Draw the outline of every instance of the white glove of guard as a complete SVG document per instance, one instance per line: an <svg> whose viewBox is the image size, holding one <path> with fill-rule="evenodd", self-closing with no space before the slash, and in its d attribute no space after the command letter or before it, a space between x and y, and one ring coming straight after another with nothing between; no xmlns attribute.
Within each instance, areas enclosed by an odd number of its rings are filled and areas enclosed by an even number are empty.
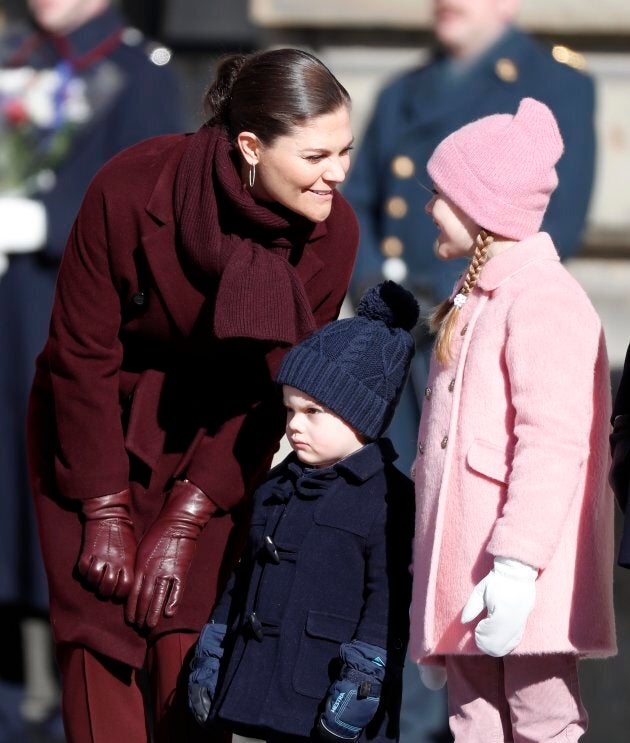
<svg viewBox="0 0 630 743"><path fill-rule="evenodd" d="M37 251L42 248L45 242L47 233L47 219L45 207L38 201L22 197L5 196L0 198L0 253L25 253Z"/></svg>
<svg viewBox="0 0 630 743"><path fill-rule="evenodd" d="M446 670L443 666L437 665L427 665L419 663L417 665L421 680L424 686L430 690L437 691L444 687L447 680L447 675Z"/></svg>
<svg viewBox="0 0 630 743"><path fill-rule="evenodd" d="M495 557L493 570L475 586L462 612L461 623L468 623L479 615L486 608L488 617L479 622L475 630L475 639L477 647L486 654L495 657L503 657L515 649L522 639L528 617L535 605L535 582L538 575L538 569L512 558Z"/></svg>

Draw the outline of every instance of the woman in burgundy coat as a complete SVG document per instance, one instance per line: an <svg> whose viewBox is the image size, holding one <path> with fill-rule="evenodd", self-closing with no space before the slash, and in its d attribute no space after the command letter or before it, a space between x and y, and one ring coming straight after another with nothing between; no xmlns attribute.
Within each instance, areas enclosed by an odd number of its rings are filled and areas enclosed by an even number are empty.
<svg viewBox="0 0 630 743"><path fill-rule="evenodd" d="M200 628L210 614L216 593L239 553L249 497L258 478L266 472L283 430L283 409L271 379L283 354L292 344L336 317L348 285L359 237L354 213L335 188L346 178L352 141L348 94L323 64L304 52L286 49L224 59L206 99L210 120L196 133L155 138L128 149L109 162L92 181L70 236L60 272L48 343L39 358L29 414L30 466L50 593L51 617L64 689L63 709L68 741L147 741L142 680L148 677L155 741L208 740L184 711L187 669L177 678Z"/></svg>

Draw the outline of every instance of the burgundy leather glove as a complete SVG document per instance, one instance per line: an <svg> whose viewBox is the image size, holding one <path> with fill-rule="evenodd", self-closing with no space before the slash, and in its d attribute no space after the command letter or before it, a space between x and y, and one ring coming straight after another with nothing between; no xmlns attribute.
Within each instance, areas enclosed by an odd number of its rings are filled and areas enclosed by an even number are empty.
<svg viewBox="0 0 630 743"><path fill-rule="evenodd" d="M186 576L195 551L196 540L217 506L196 486L187 480L175 482L160 514L145 534L138 547L135 565L135 580L126 605L126 620L140 627L155 627L162 616L171 617L175 614L184 588Z"/></svg>
<svg viewBox="0 0 630 743"><path fill-rule="evenodd" d="M115 597L120 599L126 597L132 587L136 546L136 541L129 512L129 490L124 490L117 493L90 498L82 502L82 509L85 519L83 530L83 544L77 567L79 572L90 586L101 596L105 598Z"/></svg>

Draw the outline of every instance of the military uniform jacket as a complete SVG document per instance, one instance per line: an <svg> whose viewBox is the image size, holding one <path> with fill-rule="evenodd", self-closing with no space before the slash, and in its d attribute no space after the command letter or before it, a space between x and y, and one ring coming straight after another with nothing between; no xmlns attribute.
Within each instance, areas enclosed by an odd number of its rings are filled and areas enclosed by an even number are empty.
<svg viewBox="0 0 630 743"><path fill-rule="evenodd" d="M390 261L404 261L407 272L406 284L421 298L426 295L428 304L437 303L448 295L454 281L465 265L462 261L439 261L431 248L437 235L434 224L423 208L430 196L418 183L431 187L425 168L430 156L442 139L460 127L478 118L497 113L515 113L522 98L533 97L547 104L557 119L565 144L565 152L558 165L559 186L553 195L541 229L550 234L562 257L570 256L578 247L592 187L595 148L593 83L590 77L554 60L550 51L519 30L511 29L469 70L454 71L452 62L439 52L425 65L405 73L385 88L380 95L344 191L357 213L361 231L361 245L353 278L353 293L358 298L363 290L386 277L401 281Z"/></svg>
<svg viewBox="0 0 630 743"><path fill-rule="evenodd" d="M213 716L233 730L263 734L265 729L294 735L309 736L330 686L340 671L339 644L356 639L387 649L388 663L383 699L376 717L365 732L371 741L397 739L400 698L400 677L407 642L411 576L409 572L413 523L413 484L391 464L395 455L389 441L379 439L329 468L305 471L293 453L273 471L256 493L247 551L229 587L213 613L214 620L229 625Z"/></svg>

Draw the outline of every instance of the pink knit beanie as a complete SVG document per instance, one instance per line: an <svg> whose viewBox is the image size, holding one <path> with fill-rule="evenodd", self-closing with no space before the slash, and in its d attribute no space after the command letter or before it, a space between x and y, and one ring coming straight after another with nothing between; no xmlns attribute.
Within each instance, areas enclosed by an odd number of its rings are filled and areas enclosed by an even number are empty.
<svg viewBox="0 0 630 743"><path fill-rule="evenodd" d="M523 98L515 115L499 114L484 117L464 126L447 137L437 146L428 163L427 170L438 190L445 194L482 228L496 235L519 240L535 233L539 230L550 197L558 183L555 165L563 153L563 141L554 116L546 105L532 98Z"/></svg>

